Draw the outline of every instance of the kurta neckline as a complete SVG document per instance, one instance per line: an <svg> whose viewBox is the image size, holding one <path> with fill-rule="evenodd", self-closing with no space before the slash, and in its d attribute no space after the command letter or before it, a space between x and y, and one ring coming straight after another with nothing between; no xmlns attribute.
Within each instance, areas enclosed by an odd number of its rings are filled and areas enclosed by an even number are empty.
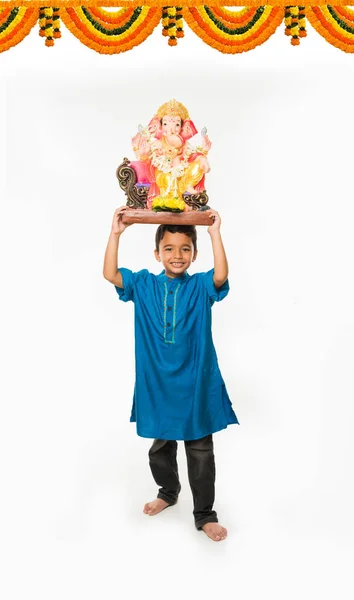
<svg viewBox="0 0 354 600"><path fill-rule="evenodd" d="M158 276L160 280L161 280L165 283L170 283L174 282L183 283L190 277L187 271L184 272L181 276L175 277L169 277L165 274L165 270L163 270Z"/></svg>

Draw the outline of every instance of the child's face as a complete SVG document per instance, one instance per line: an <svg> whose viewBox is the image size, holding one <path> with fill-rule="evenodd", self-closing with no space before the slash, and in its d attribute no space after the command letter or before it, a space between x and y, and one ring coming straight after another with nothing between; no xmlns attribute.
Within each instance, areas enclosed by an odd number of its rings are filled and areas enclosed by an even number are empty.
<svg viewBox="0 0 354 600"><path fill-rule="evenodd" d="M155 249L155 256L157 260L163 264L166 276L173 278L180 276L188 269L190 265L197 258L197 253L194 248L191 238L185 234L181 233L175 233L165 232L164 236L160 243L158 253Z"/></svg>

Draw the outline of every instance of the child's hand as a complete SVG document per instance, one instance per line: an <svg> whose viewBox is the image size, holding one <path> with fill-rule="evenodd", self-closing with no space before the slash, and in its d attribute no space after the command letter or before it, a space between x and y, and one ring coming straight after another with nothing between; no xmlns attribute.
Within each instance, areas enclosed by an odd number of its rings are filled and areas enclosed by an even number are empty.
<svg viewBox="0 0 354 600"><path fill-rule="evenodd" d="M123 214L129 207L125 205L117 209L116 210L114 214L112 225L111 233L120 235L125 229L131 225L132 224L124 224L122 221Z"/></svg>
<svg viewBox="0 0 354 600"><path fill-rule="evenodd" d="M220 231L221 219L219 213L214 210L210 209L205 212L210 215L210 220L213 220L212 224L208 227L208 233L211 234L215 232Z"/></svg>

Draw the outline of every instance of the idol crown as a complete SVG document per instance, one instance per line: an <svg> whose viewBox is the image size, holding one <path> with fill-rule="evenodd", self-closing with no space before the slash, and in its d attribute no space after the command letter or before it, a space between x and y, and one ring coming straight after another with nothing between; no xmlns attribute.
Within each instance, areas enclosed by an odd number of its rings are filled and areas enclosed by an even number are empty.
<svg viewBox="0 0 354 600"><path fill-rule="evenodd" d="M158 118L162 118L167 115L171 115L180 116L182 120L189 119L189 115L187 110L184 105L174 99L164 104L158 109L157 114Z"/></svg>

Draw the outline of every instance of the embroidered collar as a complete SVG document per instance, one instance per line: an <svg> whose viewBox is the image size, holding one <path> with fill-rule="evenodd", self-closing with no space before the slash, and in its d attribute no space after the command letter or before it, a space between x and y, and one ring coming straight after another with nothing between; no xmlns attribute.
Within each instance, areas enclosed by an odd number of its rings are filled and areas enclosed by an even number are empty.
<svg viewBox="0 0 354 600"><path fill-rule="evenodd" d="M183 283L190 277L187 271L184 272L181 276L175 277L172 278L165 275L165 271L163 270L158 276L159 279L164 283L170 283L174 282Z"/></svg>

